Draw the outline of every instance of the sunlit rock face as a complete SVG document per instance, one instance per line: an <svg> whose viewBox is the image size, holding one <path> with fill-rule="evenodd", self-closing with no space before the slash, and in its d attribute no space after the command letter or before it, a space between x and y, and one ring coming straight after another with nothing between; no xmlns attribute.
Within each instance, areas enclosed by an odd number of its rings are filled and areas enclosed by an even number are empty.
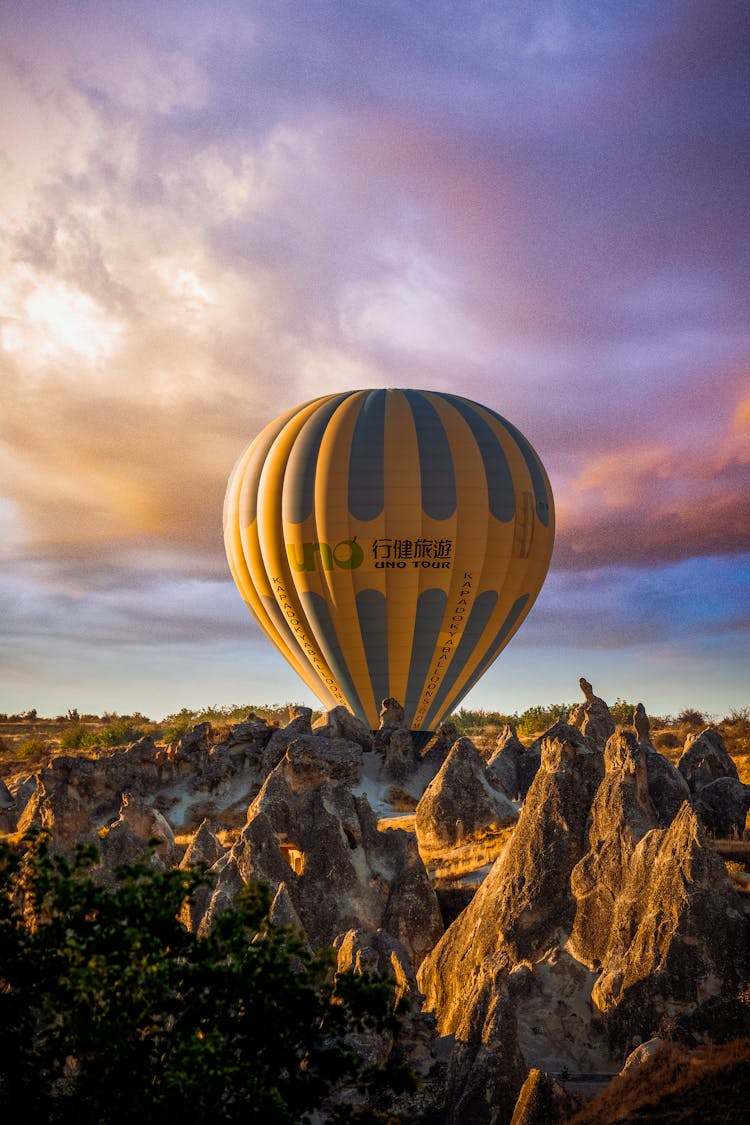
<svg viewBox="0 0 750 1125"><path fill-rule="evenodd" d="M337 968L339 972L353 971L362 974L377 973L390 979L394 983L396 1002L405 999L413 1003L419 1003L420 999L414 970L409 957L402 945L393 936L381 928L375 931L360 928L349 930L337 936L333 944L337 951Z"/></svg>
<svg viewBox="0 0 750 1125"><path fill-rule="evenodd" d="M741 1025L737 991L748 972L747 922L722 860L708 847L693 809L686 802L665 828L667 776L653 761L656 751L638 741L635 730L617 730L601 755L579 728L559 724L544 738L540 768L530 789L512 839L468 907L448 929L419 970L418 982L443 1034L455 1034L457 1043L448 1084L447 1120L458 1122L470 1108L476 1122L510 1122L523 1071L533 1066L545 1071L618 1069L633 1039L647 1039L663 1018L683 1018L697 1033L724 1018L728 1027ZM652 778L662 790L659 811L651 787Z"/></svg>
<svg viewBox="0 0 750 1125"><path fill-rule="evenodd" d="M738 773L735 763L727 751L722 736L715 726L710 726L697 735L689 734L686 740L684 750L676 766L689 785L690 790L694 793L721 777L731 777L738 780Z"/></svg>
<svg viewBox="0 0 750 1125"><path fill-rule="evenodd" d="M442 1034L454 1034L458 1041L449 1081L452 1120L458 1121L462 1112L479 1114L483 1098L495 1108L471 1119L476 1121L509 1120L528 1067L540 1062L527 1056L520 1041L534 1039L539 1010L549 1010L540 1027L545 1038L550 1034L549 1012L557 1022L561 1005L570 1009L567 1035L561 1035L561 1050L569 1055L569 1029L579 1023L581 1041L592 1039L591 1016L579 997L591 992L591 974L566 954L559 955L575 920L576 902L570 886L570 872L586 852L590 807L604 771L603 758L576 727L558 723L543 741L540 764L510 842L470 904L448 930L421 967L417 979ZM547 1037L539 1050L550 1053Z"/></svg>
<svg viewBox="0 0 750 1125"><path fill-rule="evenodd" d="M576 900L576 912L568 948L590 968L600 967L608 948L615 906L627 876L634 849L645 834L658 825L658 818L650 795L646 750L639 744L633 731L620 730L609 739L604 756L605 775L596 793L591 809L591 824L588 831L588 850L571 872L570 885Z"/></svg>
<svg viewBox="0 0 750 1125"><path fill-rule="evenodd" d="M551 1074L533 1067L521 1089L510 1125L555 1125L569 1119L579 1107L579 1102Z"/></svg>
<svg viewBox="0 0 750 1125"><path fill-rule="evenodd" d="M592 750L578 729L560 723L544 744L541 765L524 804L516 829L503 855L498 859L469 906L450 927L420 970L420 985L437 1015L442 1032L459 1034L466 1030L472 999L483 991L488 976L496 970L509 969L521 961L536 959L557 945L562 934L570 933L577 906L569 886L570 872L586 850L586 828L591 802L603 772L603 757Z"/></svg>
<svg viewBox="0 0 750 1125"><path fill-rule="evenodd" d="M244 881L261 879L274 889L284 882L293 907L313 948L331 944L338 934L353 929L385 930L404 946L415 966L420 963L442 932L439 909L413 836L399 830L379 832L374 814L365 796L354 796L345 780L336 780L335 774L358 764L359 747L337 739L332 742L330 760L318 758L304 738L292 745L249 808L247 822L232 850L216 865L217 885L201 928L207 927L216 913L230 902ZM337 754L337 742L350 752Z"/></svg>
<svg viewBox="0 0 750 1125"><path fill-rule="evenodd" d="M741 982L746 979L748 970L747 922L723 861L706 843L697 817L687 802L669 827L648 832L634 850L622 891L615 906L611 936L600 978L591 993L594 1004L603 1013L612 1041L621 1048L634 1033L645 1039L664 1017L688 1016L698 1026L701 1006L726 1001L728 1017Z"/></svg>
<svg viewBox="0 0 750 1125"><path fill-rule="evenodd" d="M594 694L592 686L583 676L578 682L586 700L572 709L568 721L572 725L578 726L595 748L603 751L610 736L614 733L615 727L614 720L605 701Z"/></svg>
<svg viewBox="0 0 750 1125"><path fill-rule="evenodd" d="M519 815L514 805L495 783L475 745L467 738L460 738L453 746L438 773L425 791L416 808L416 832L421 847L431 849L454 845L490 828L501 828L515 823Z"/></svg>
<svg viewBox="0 0 750 1125"><path fill-rule="evenodd" d="M704 828L713 836L721 838L740 837L745 827L747 813L750 808L750 787L739 781L736 765L726 749L722 736L715 726L710 726L697 735L688 735L683 753L678 763L677 768L689 788L693 805Z"/></svg>
<svg viewBox="0 0 750 1125"><path fill-rule="evenodd" d="M146 799L149 794L159 787L169 767L165 762L165 752L158 749L150 738L146 738L117 753L96 759L62 755L55 758L37 775L35 787L29 792L27 802L19 811L17 827L20 832L33 827L41 827L49 830L57 847L66 847L97 832L99 828L108 824L119 813L123 792Z"/></svg>
<svg viewBox="0 0 750 1125"><path fill-rule="evenodd" d="M103 866L113 873L122 865L136 863L151 852L152 860L158 860L165 870L178 864L180 857L172 830L164 816L140 797L134 797L124 794L118 817L99 840Z"/></svg>

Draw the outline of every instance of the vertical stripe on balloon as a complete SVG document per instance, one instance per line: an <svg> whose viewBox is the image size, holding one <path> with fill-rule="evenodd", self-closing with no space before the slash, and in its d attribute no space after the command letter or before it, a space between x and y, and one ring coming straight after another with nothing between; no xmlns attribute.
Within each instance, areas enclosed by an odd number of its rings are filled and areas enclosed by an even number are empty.
<svg viewBox="0 0 750 1125"><path fill-rule="evenodd" d="M441 420L435 409L425 396L417 392L408 390L403 392L412 411L417 436L422 493L422 509L429 518L444 521L454 513L456 505L456 484L450 444Z"/></svg>
<svg viewBox="0 0 750 1125"><path fill-rule="evenodd" d="M387 619L386 599L382 592L372 589L358 591L356 598L359 625L364 645L369 676L376 707L385 699L390 696L388 656Z"/></svg>
<svg viewBox="0 0 750 1125"><path fill-rule="evenodd" d="M384 458L386 391L370 391L360 409L352 438L349 462L349 485L348 506L353 519L369 521L380 515L384 507Z"/></svg>

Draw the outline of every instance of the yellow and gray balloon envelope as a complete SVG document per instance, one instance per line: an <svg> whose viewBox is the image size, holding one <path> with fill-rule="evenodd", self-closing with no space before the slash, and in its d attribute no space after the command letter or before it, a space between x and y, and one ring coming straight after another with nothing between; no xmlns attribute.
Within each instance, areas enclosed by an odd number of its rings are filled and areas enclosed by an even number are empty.
<svg viewBox="0 0 750 1125"><path fill-rule="evenodd" d="M432 730L455 708L499 654L526 617L546 577L554 539L554 502L546 472L530 444L514 426L489 408L452 394L413 390L377 389L327 395L290 410L265 427L240 457L229 480L224 509L225 544L231 571L245 602L267 635L327 709L342 703L375 729L382 700L393 697L404 705L406 723L412 730Z"/></svg>

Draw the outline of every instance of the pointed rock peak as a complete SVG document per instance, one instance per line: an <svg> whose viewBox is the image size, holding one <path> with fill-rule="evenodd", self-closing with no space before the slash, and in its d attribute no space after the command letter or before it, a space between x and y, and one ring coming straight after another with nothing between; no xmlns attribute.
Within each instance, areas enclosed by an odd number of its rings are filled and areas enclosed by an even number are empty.
<svg viewBox="0 0 750 1125"><path fill-rule="evenodd" d="M428 786L416 807L415 824L420 847L431 849L454 845L461 840L494 827L498 829L513 823L518 819L517 810L504 793L499 790L478 749L469 738L462 737L455 742L436 776Z"/></svg>
<svg viewBox="0 0 750 1125"><path fill-rule="evenodd" d="M452 746L443 768L450 764L469 763L479 769L483 769L484 763L480 753L472 740L465 736L456 740Z"/></svg>
<svg viewBox="0 0 750 1125"><path fill-rule="evenodd" d="M211 825L208 819L204 819L196 831L184 854L180 866L185 867L200 863L210 866L226 854L226 850L212 830Z"/></svg>
<svg viewBox="0 0 750 1125"><path fill-rule="evenodd" d="M673 846L694 844L702 847L706 845L706 841L698 815L690 803L686 799L671 824L666 830L665 843L668 839Z"/></svg>
<svg viewBox="0 0 750 1125"><path fill-rule="evenodd" d="M537 1068L531 1068L527 1077L520 1091L510 1125L552 1125L556 1122L565 1122L580 1106L580 1102L572 1095L550 1074Z"/></svg>
<svg viewBox="0 0 750 1125"><path fill-rule="evenodd" d="M585 702L574 707L571 711L568 719L569 723L580 728L583 733L595 748L603 751L606 741L615 729L614 720L605 701L593 693L593 688L589 681L582 677L578 682L585 697Z"/></svg>
<svg viewBox="0 0 750 1125"><path fill-rule="evenodd" d="M648 745L651 745L650 728L650 722L643 703L639 701L635 708L633 718L633 724L638 740Z"/></svg>
<svg viewBox="0 0 750 1125"><path fill-rule="evenodd" d="M543 737L541 745L541 768L548 772L555 772L564 769L581 755L590 755L592 751L589 743L580 729L574 725L558 722L549 729Z"/></svg>
<svg viewBox="0 0 750 1125"><path fill-rule="evenodd" d="M280 882L269 910L269 919L277 927L288 927L304 934L304 929L291 896L286 882Z"/></svg>
<svg viewBox="0 0 750 1125"><path fill-rule="evenodd" d="M685 749L677 764L677 768L687 781L693 793L719 778L727 776L738 780L737 767L726 749L722 736L714 725L706 728L698 734L689 734L685 743Z"/></svg>
<svg viewBox="0 0 750 1125"><path fill-rule="evenodd" d="M497 738L495 745L495 753L501 751L510 744L518 744L523 750L523 745L518 738L516 726L514 723L510 722L505 724Z"/></svg>
<svg viewBox="0 0 750 1125"><path fill-rule="evenodd" d="M607 741L604 756L605 771L622 770L629 773L634 773L637 768L645 767L645 756L636 734L633 730L626 728L619 728Z"/></svg>

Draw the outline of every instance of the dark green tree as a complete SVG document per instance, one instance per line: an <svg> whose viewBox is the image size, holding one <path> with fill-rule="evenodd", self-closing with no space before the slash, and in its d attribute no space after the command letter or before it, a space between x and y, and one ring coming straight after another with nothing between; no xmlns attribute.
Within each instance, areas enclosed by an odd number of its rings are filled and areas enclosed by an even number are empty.
<svg viewBox="0 0 750 1125"><path fill-rule="evenodd" d="M331 1094L343 1089L375 1094L391 1084L409 1086L410 1076L405 1071L368 1069L350 1046L349 1034L369 1027L399 1033L391 986L381 979L334 974L332 950L312 955L297 936L268 923L269 893L262 885L248 885L235 908L221 915L209 936L198 938L179 921L180 908L208 876L201 870L155 872L145 867L124 868L114 890L101 885L90 875L96 849L81 848L72 862L52 853L44 836L19 849L0 845L0 1103L20 1108L26 1121L87 1125L165 1122L226 1122L301 1123L314 1111L326 1106L332 1120L376 1121L382 1118L363 1110L331 1109Z"/></svg>

